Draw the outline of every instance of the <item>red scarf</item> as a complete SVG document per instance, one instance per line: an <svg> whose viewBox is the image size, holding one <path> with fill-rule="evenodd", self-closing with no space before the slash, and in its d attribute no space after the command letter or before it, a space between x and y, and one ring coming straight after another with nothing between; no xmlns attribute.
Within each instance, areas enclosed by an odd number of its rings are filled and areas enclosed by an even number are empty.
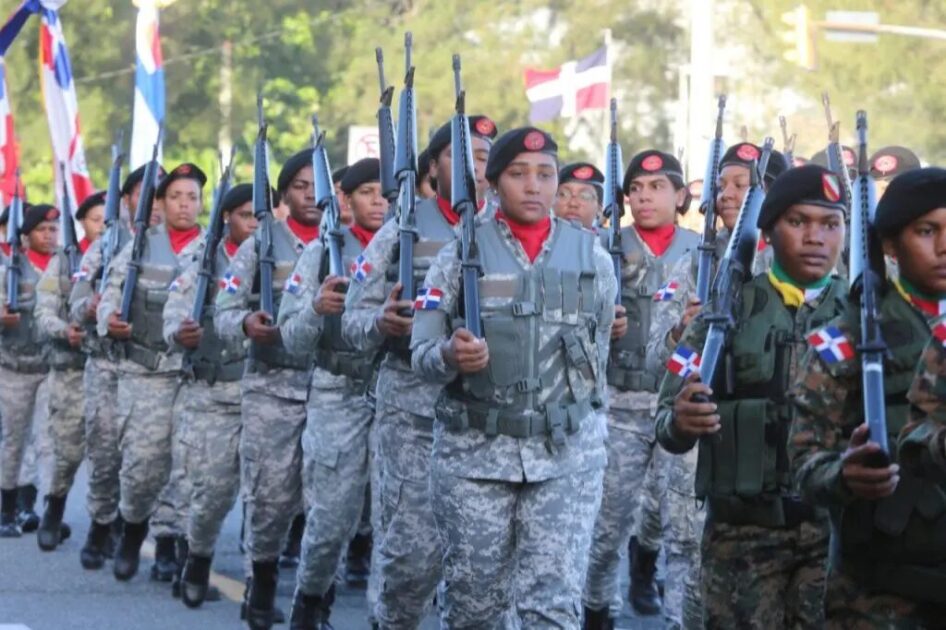
<svg viewBox="0 0 946 630"><path fill-rule="evenodd" d="M551 218L547 216L536 223L532 224L523 224L516 222L510 218L501 211L497 211L496 218L507 225L515 238L519 241L530 261L534 262L551 231Z"/></svg>
<svg viewBox="0 0 946 630"><path fill-rule="evenodd" d="M195 226L186 230L177 230L167 225L167 231L172 249L175 254L179 254L184 248L200 234L200 226Z"/></svg>
<svg viewBox="0 0 946 630"><path fill-rule="evenodd" d="M319 234L319 225L317 224L311 226L303 225L290 216L287 219L287 224L289 228L303 243L307 244L317 238Z"/></svg>
<svg viewBox="0 0 946 630"><path fill-rule="evenodd" d="M636 225L634 227L642 241L646 244L654 255L659 257L668 249L673 239L675 232L675 225L670 224L652 229L645 229L641 228Z"/></svg>
<svg viewBox="0 0 946 630"><path fill-rule="evenodd" d="M459 222L460 218L458 214L453 211L451 201L448 200L438 195L437 198L437 204L444 217L451 226L456 226Z"/></svg>
<svg viewBox="0 0 946 630"><path fill-rule="evenodd" d="M373 237L376 233L376 231L371 231L354 222L349 229L355 237L359 240L363 247L367 247Z"/></svg>
<svg viewBox="0 0 946 630"><path fill-rule="evenodd" d="M34 266L42 271L45 271L51 259L54 255L54 253L44 254L31 249L27 249L26 254L28 259Z"/></svg>
<svg viewBox="0 0 946 630"><path fill-rule="evenodd" d="M0 242L0 250L4 255L9 257L11 255L12 249L9 244L10 243L4 242Z"/></svg>
<svg viewBox="0 0 946 630"><path fill-rule="evenodd" d="M91 244L91 242L87 236L81 239L78 244L79 249L82 254L85 254Z"/></svg>
<svg viewBox="0 0 946 630"><path fill-rule="evenodd" d="M239 248L239 244L235 243L229 237L224 243L225 250L227 254L232 259L236 254Z"/></svg>

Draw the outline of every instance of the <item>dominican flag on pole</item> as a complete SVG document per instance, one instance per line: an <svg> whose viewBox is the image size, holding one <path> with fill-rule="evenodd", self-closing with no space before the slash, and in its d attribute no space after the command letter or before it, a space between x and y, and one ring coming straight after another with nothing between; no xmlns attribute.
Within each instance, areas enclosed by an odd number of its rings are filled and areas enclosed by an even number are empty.
<svg viewBox="0 0 946 630"><path fill-rule="evenodd" d="M587 110L607 109L611 78L610 66L608 62L608 46L602 46L592 54L579 60L567 62L559 68L553 70L525 69L526 96L531 105L530 122L537 123L553 120L558 117L573 117Z"/></svg>
<svg viewBox="0 0 946 630"><path fill-rule="evenodd" d="M150 161L155 140L158 134L158 128L165 115L165 83L159 31L159 16L154 0L144 0L139 3L139 8L136 25L136 66L132 137L129 166L133 169ZM157 158L161 160L161 147Z"/></svg>
<svg viewBox="0 0 946 630"><path fill-rule="evenodd" d="M0 56L0 198L0 205L6 206L13 197L16 186L16 174L18 167L19 148L15 138L12 111L6 78L6 67L2 56Z"/></svg>

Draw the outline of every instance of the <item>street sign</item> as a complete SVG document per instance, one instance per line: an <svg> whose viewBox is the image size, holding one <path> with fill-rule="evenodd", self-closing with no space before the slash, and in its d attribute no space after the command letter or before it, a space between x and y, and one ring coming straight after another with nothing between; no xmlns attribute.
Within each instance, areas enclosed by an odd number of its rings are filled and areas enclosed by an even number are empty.
<svg viewBox="0 0 946 630"><path fill-rule="evenodd" d="M878 13L874 12L839 11L827 11L825 23L821 24L826 40L851 43L876 43L878 39L877 28L880 22Z"/></svg>
<svg viewBox="0 0 946 630"><path fill-rule="evenodd" d="M348 164L352 164L360 159L370 157L379 157L380 153L379 145L378 126L353 126L349 126L348 141Z"/></svg>

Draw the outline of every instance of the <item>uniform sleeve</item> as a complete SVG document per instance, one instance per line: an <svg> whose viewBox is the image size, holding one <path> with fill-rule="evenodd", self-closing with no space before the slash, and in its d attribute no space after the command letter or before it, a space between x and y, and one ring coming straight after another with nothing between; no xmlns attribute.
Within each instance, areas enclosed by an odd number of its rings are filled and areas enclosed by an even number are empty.
<svg viewBox="0 0 946 630"><path fill-rule="evenodd" d="M342 319L342 332L346 341L359 351L370 352L379 349L385 338L376 326L377 317L381 314L386 295L386 278L388 266L392 264L393 253L398 241L397 223L393 219L386 222L378 231L362 254L368 266L369 270L363 281L359 282L353 280L349 287L345 309Z"/></svg>
<svg viewBox="0 0 946 630"><path fill-rule="evenodd" d="M182 322L188 319L191 315L196 295L196 282L200 268L200 260L196 259L190 262L184 269L169 285L168 298L163 309L163 336L172 351L183 352L185 349L177 343L176 334Z"/></svg>
<svg viewBox="0 0 946 630"><path fill-rule="evenodd" d="M60 339L65 338L69 323L59 317L61 303L67 298L61 294L60 278L59 278L62 255L57 253L49 262L46 268L41 275L37 287L37 300L34 313L39 331L46 337L52 339Z"/></svg>
<svg viewBox="0 0 946 630"><path fill-rule="evenodd" d="M224 342L240 344L247 339L243 326L244 319L252 312L249 307L249 298L257 270L256 236L245 240L240 246L226 273L230 275L229 287L216 292L214 324L216 332Z"/></svg>
<svg viewBox="0 0 946 630"><path fill-rule="evenodd" d="M316 239L305 248L297 262L290 278L297 278L300 283L298 289L284 291L279 309L278 322L283 344L291 353L303 355L309 353L318 341L324 327L324 317L316 313L313 307L313 301L317 294L320 286L319 278L324 248L320 239Z"/></svg>
<svg viewBox="0 0 946 630"><path fill-rule="evenodd" d="M668 275L668 284L675 281L678 287L670 299L655 302L652 309L651 326L646 349L646 369L652 373L658 373L663 369L676 345L671 336L671 331L682 319L686 305L695 293L694 281L692 275L692 252L677 260Z"/></svg>
<svg viewBox="0 0 946 630"><path fill-rule="evenodd" d="M456 244L451 242L441 249L427 273L424 283L424 288L435 288L441 290L443 294L440 302L436 308L415 311L411 343L413 369L425 377L439 383L446 384L455 379L458 373L444 361L441 350L441 345L452 333L450 324L457 311L457 302L460 289L460 270Z"/></svg>
<svg viewBox="0 0 946 630"><path fill-rule="evenodd" d="M97 331L100 337L106 337L108 330L108 319L111 314L119 310L121 305L122 287L127 275L127 267L130 260L134 244L134 240L129 240L119 253L110 261L108 269L108 280L102 294L97 310Z"/></svg>
<svg viewBox="0 0 946 630"><path fill-rule="evenodd" d="M671 453L680 454L687 452L696 445L697 439L683 435L675 428L673 408L675 398L684 385L685 377L670 370L665 370L658 393L658 404L655 420L656 439L664 449ZM685 348L697 353L702 352L707 330L706 325L702 319L696 318L686 329L677 348Z"/></svg>
<svg viewBox="0 0 946 630"><path fill-rule="evenodd" d="M946 481L946 350L940 340L933 337L921 355L915 378L908 395L911 406L908 422L898 439L898 461L905 467L924 477Z"/></svg>
<svg viewBox="0 0 946 630"><path fill-rule="evenodd" d="M77 280L73 285L69 300L69 313L72 321L83 323L86 319L87 306L94 297L95 291L93 280L98 272L101 265L101 247L102 239L100 238L92 243L80 261L80 268L81 272Z"/></svg>
<svg viewBox="0 0 946 630"><path fill-rule="evenodd" d="M596 293L599 299L596 334L596 344L598 348L599 365L598 370L599 378L604 379L607 372L607 365L611 339L611 330L615 315L615 300L617 293L617 280L614 273L614 269L610 255L596 242L593 252L594 261L596 269ZM636 269L630 271L636 274Z"/></svg>

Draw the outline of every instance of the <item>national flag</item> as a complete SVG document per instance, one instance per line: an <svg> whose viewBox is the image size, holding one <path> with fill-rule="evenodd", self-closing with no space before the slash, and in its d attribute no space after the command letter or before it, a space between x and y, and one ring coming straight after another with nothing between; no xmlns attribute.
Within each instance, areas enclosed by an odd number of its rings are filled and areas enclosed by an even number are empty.
<svg viewBox="0 0 946 630"><path fill-rule="evenodd" d="M231 294L235 294L239 288L241 283L240 277L233 275L233 273L228 271L221 279L218 284L221 291Z"/></svg>
<svg viewBox="0 0 946 630"><path fill-rule="evenodd" d="M130 158L130 167L133 169L150 161L160 122L165 118L165 82L159 30L159 12L154 0L140 0L136 24L136 64L132 135ZM157 157L161 160L161 146Z"/></svg>
<svg viewBox="0 0 946 630"><path fill-rule="evenodd" d="M669 359L667 365L667 369L672 373L682 378L686 378L692 373L698 370L700 366L701 358L699 354L694 350L682 345L676 348Z"/></svg>
<svg viewBox="0 0 946 630"><path fill-rule="evenodd" d="M0 197L0 205L5 206L12 200L16 187L19 153L19 147L15 137L13 116L6 77L6 67L2 56L0 56Z"/></svg>
<svg viewBox="0 0 946 630"><path fill-rule="evenodd" d="M525 69L526 96L531 105L530 122L535 123L549 121L559 117L573 117L587 110L607 109L611 78L611 70L608 61L608 46L602 46L590 55L576 61L570 61L553 70L544 70L529 68Z"/></svg>
<svg viewBox="0 0 946 630"><path fill-rule="evenodd" d="M168 290L170 292L180 292L182 289L182 283L179 276L170 283Z"/></svg>
<svg viewBox="0 0 946 630"><path fill-rule="evenodd" d="M301 291L303 281L302 276L298 273L293 273L287 280L284 287L284 291L293 295L298 295Z"/></svg>
<svg viewBox="0 0 946 630"><path fill-rule="evenodd" d="M72 274L72 283L80 282L86 280L90 277L90 270L85 266L79 268L76 272Z"/></svg>
<svg viewBox="0 0 946 630"><path fill-rule="evenodd" d="M414 303L414 310L434 310L438 308L443 297L443 293L439 288L421 288L418 293Z"/></svg>
<svg viewBox="0 0 946 630"><path fill-rule="evenodd" d="M826 326L808 335L807 339L810 345L817 351L824 362L830 364L851 360L855 355L854 349L848 337L835 326Z"/></svg>
<svg viewBox="0 0 946 630"><path fill-rule="evenodd" d="M350 266L350 274L355 281L359 282L363 282L371 272L373 267L365 258L363 255L359 255Z"/></svg>
<svg viewBox="0 0 946 630"><path fill-rule="evenodd" d="M653 301L657 302L664 301L669 301L675 294L680 284L676 281L670 281L658 290L653 297Z"/></svg>

